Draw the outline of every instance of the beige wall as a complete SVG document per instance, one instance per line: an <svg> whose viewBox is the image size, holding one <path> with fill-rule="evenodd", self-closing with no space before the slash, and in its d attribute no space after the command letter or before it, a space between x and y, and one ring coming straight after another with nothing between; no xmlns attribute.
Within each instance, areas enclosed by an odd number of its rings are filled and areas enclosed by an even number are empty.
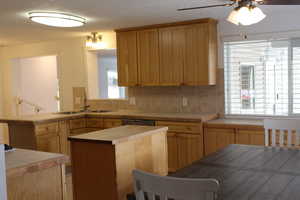
<svg viewBox="0 0 300 200"><path fill-rule="evenodd" d="M62 110L71 110L73 107L72 91L72 87L79 87L81 86L86 87L87 85L86 71L85 44L85 38L73 38L75 39L62 40L29 44L20 45L14 46L10 46L1 48L0 62L2 79L1 85L3 90L3 100L4 114L9 115L13 115L12 109L14 100L12 89L12 73L11 60L14 58L21 58L52 55L57 55L58 67L58 73L60 89L61 101L61 106Z"/></svg>

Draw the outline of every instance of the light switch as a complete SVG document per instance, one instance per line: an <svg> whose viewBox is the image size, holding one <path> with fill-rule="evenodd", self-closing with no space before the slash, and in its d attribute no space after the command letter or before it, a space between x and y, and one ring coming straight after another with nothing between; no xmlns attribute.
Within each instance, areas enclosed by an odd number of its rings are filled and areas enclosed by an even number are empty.
<svg viewBox="0 0 300 200"><path fill-rule="evenodd" d="M188 105L188 99L185 97L183 97L182 100L182 106L184 106L184 107Z"/></svg>

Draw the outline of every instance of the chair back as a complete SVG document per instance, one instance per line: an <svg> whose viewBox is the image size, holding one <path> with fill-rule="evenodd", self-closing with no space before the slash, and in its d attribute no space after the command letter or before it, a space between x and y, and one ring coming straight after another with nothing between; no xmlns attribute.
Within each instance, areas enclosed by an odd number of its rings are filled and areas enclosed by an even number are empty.
<svg viewBox="0 0 300 200"><path fill-rule="evenodd" d="M7 200L7 193L6 178L5 161L4 145L2 144L0 144L0 199L3 200Z"/></svg>
<svg viewBox="0 0 300 200"><path fill-rule="evenodd" d="M138 170L133 170L134 185L135 193L137 200L184 200L213 200L217 199L217 193L219 188L219 184L217 180L213 179L187 178L178 178L165 176L161 176L148 173Z"/></svg>
<svg viewBox="0 0 300 200"><path fill-rule="evenodd" d="M299 147L300 141L300 120L294 119L265 119L264 121L265 137L265 145L268 146L280 146L295 147Z"/></svg>

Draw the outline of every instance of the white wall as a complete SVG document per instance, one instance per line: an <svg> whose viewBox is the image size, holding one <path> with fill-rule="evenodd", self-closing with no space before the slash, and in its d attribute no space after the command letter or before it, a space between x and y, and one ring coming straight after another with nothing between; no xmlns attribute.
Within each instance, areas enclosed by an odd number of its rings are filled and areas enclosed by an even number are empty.
<svg viewBox="0 0 300 200"><path fill-rule="evenodd" d="M58 111L58 102L55 98L58 94L57 64L57 56L43 56L39 57L16 59L12 59L13 75L13 82L15 94L12 94L16 97L19 97L42 108L41 113L49 113ZM33 106L24 103L19 106L19 115L26 115L35 114Z"/></svg>
<svg viewBox="0 0 300 200"><path fill-rule="evenodd" d="M2 79L1 83L3 91L3 103L4 107L3 112L6 115L13 115L12 105L14 100L14 92L12 88L13 84L12 77L13 70L11 64L11 60L15 58L24 58L42 56L53 55L57 55L58 71L59 82L60 86L61 102L61 106L62 110L72 110L73 108L72 87L86 87L87 85L85 46L85 38L75 38L75 39L52 41L50 42L45 42L12 46L5 47L1 48L2 53L0 56L0 66L2 70L0 75Z"/></svg>

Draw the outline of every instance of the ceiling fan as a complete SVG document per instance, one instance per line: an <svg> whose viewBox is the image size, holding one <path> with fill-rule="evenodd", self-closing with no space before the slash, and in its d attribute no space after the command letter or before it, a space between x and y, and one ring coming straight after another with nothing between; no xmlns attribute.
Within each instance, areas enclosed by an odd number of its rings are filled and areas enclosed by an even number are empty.
<svg viewBox="0 0 300 200"><path fill-rule="evenodd" d="M190 10L207 8L220 7L233 7L233 10L229 15L227 19L230 22L237 25L245 25L245 26L254 24L259 22L265 18L266 16L258 6L261 5L300 5L300 1L298 0L228 0L228 3L226 3L218 5L212 5L196 7L184 8L178 9L178 11L183 11Z"/></svg>

